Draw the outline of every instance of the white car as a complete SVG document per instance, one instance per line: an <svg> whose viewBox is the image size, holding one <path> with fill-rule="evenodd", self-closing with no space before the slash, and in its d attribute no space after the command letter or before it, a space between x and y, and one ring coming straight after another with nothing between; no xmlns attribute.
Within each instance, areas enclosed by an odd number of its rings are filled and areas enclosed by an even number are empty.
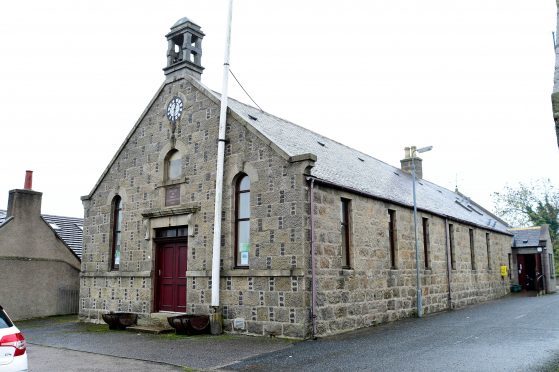
<svg viewBox="0 0 559 372"><path fill-rule="evenodd" d="M26 342L23 335L19 330L12 322L1 306L0 307L0 372L28 371L28 362L26 350Z"/></svg>

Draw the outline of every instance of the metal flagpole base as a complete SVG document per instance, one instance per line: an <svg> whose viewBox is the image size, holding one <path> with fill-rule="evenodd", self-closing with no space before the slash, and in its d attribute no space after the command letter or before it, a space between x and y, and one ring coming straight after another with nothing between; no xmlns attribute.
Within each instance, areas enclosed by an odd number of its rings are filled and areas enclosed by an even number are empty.
<svg viewBox="0 0 559 372"><path fill-rule="evenodd" d="M223 319L221 307L217 306L219 307L213 307L210 311L210 330L212 335L219 335L223 333Z"/></svg>

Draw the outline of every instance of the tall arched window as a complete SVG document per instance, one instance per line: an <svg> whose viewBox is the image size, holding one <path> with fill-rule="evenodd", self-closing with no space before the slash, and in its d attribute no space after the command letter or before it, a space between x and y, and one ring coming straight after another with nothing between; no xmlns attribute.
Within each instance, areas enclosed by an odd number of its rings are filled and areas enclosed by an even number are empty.
<svg viewBox="0 0 559 372"><path fill-rule="evenodd" d="M118 195L114 197L112 205L112 236L111 259L111 269L115 270L119 269L121 253L121 234L123 214L122 211L123 207L122 198Z"/></svg>
<svg viewBox="0 0 559 372"><path fill-rule="evenodd" d="M239 176L236 186L235 199L235 247L236 267L249 267L250 236L250 179L247 175L243 174Z"/></svg>
<svg viewBox="0 0 559 372"><path fill-rule="evenodd" d="M182 175L182 158L181 153L177 150L171 150L167 155L165 159L165 178L164 176L166 182L170 181L174 181L180 179ZM165 187L165 206L174 206L180 204L180 185L171 183Z"/></svg>
<svg viewBox="0 0 559 372"><path fill-rule="evenodd" d="M182 172L181 155L179 151L175 150L167 154L166 165L165 163L166 173L166 180L176 180L182 176Z"/></svg>

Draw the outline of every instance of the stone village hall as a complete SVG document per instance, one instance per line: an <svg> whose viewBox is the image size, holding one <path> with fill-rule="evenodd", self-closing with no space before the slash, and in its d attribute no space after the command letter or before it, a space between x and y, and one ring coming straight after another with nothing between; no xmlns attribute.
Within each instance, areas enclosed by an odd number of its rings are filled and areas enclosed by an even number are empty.
<svg viewBox="0 0 559 372"><path fill-rule="evenodd" d="M288 121L229 98L226 129L220 273L220 307L226 332L303 338L328 335L416 315L415 254L412 201L411 150L407 150L400 169ZM220 95L201 83L202 29L188 18L181 18L167 35L168 47L164 81L88 195L82 197L85 210L84 235L80 285L80 319L97 322L103 312L120 311L137 313L145 323L158 314L209 313L212 287L212 249ZM445 189L422 178L421 159L415 158L418 177L417 188L421 283L424 313L443 311L503 296L509 292L509 277L501 277L500 266L510 266L511 236L504 222L462 194Z"/></svg>

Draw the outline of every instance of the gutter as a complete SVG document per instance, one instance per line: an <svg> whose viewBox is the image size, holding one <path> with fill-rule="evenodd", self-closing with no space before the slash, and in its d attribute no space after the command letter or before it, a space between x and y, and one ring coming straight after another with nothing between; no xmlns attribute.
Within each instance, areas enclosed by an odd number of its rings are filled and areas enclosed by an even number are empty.
<svg viewBox="0 0 559 372"><path fill-rule="evenodd" d="M310 196L310 223L311 257L311 291L312 295L311 304L311 311L312 333L312 339L316 339L317 330L316 326L317 312L316 273L316 250L314 228L314 186L315 178L308 178L310 181L310 188L309 192Z"/></svg>
<svg viewBox="0 0 559 372"><path fill-rule="evenodd" d="M385 202L404 207L408 208L413 209L413 205L410 205L372 194L367 193L350 187L344 186L320 179L308 174L307 180L314 179L317 183L321 184L337 189L353 193L354 194L370 198L373 198ZM463 220L452 216L446 215L432 211L422 208L417 208L417 211L421 212L425 212L430 214L436 216L446 219L452 220L459 223L470 226L480 228L498 233L505 235L513 236L515 235L508 231L506 232L494 229L489 226L476 224L469 221Z"/></svg>
<svg viewBox="0 0 559 372"><path fill-rule="evenodd" d="M447 271L448 296L447 301L448 299L448 309L452 311L452 305L451 282L451 264L450 245L449 222L447 218L445 218L445 243L447 263L446 267Z"/></svg>

